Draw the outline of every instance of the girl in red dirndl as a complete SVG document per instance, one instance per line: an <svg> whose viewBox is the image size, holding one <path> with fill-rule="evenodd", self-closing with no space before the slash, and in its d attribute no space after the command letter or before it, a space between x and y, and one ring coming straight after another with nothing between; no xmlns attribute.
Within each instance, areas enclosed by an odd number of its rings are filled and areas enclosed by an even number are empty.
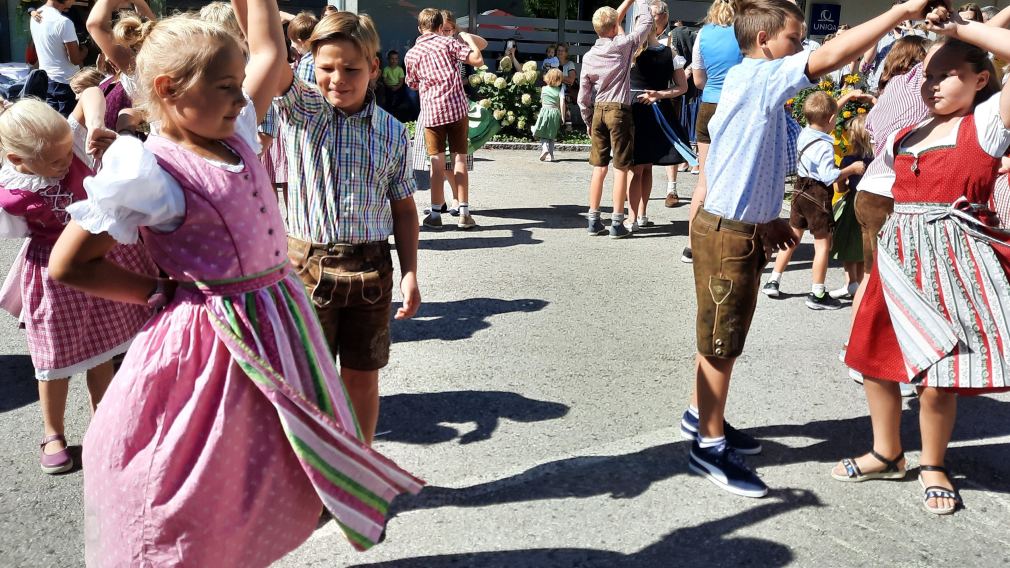
<svg viewBox="0 0 1010 568"><path fill-rule="evenodd" d="M845 363L863 376L874 434L872 451L861 457L843 459L831 473L836 480L851 482L904 478L906 465L900 436L901 400L898 383L910 383L919 388L922 447L920 473L923 506L933 514L952 514L962 502L943 463L956 417L957 396L1010 391L1010 234L996 227L999 223L989 207L1001 159L1010 145L1010 88L1000 89L988 52L1010 58L1010 31L967 22L939 7L929 17L936 31L946 36L945 41L931 50L926 59L922 95L933 116L925 122L892 134L880 159L889 166L886 174L864 179L864 183L892 185L896 209L881 231L876 264L855 318Z"/></svg>

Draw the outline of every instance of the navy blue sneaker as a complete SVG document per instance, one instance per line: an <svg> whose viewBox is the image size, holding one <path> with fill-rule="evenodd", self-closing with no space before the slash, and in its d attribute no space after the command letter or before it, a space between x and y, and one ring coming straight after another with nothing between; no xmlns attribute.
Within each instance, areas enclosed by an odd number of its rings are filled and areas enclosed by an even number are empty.
<svg viewBox="0 0 1010 568"><path fill-rule="evenodd" d="M608 230L601 219L597 217L598 218L590 218L588 222L588 233L593 236L607 234Z"/></svg>
<svg viewBox="0 0 1010 568"><path fill-rule="evenodd" d="M696 440L692 445L689 461L689 469L694 472L703 476L721 488L731 493L741 496L755 498L764 497L768 492L768 488L754 472L748 468L742 457L725 443L709 448L701 448Z"/></svg>
<svg viewBox="0 0 1010 568"><path fill-rule="evenodd" d="M728 443L737 453L745 455L756 455L761 453L762 449L761 443L756 439L751 436L732 427L729 423L724 421L724 434ZM697 439L698 433L699 418L695 417L689 410L685 410L681 422L681 432L682 438L693 441Z"/></svg>
<svg viewBox="0 0 1010 568"><path fill-rule="evenodd" d="M609 230L609 237L612 239L621 239L629 237L633 233L622 223L617 224L612 224Z"/></svg>

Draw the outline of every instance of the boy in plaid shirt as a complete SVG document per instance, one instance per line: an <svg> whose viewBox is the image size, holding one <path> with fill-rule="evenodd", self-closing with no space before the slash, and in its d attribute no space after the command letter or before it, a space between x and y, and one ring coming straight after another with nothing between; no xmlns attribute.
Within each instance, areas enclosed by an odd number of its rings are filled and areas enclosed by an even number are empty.
<svg viewBox="0 0 1010 568"><path fill-rule="evenodd" d="M401 271L402 307L396 312L396 319L411 318L421 303L416 274L418 222L413 195L415 187L408 157L408 135L405 126L378 107L368 85L379 76L379 36L370 17L339 11L320 20L307 43L315 61L316 86L292 77L278 81L291 84L274 102L284 126L281 137L286 145L290 171L287 204L288 256L306 286L315 305L327 342L339 360L341 375L350 395L365 443L371 444L378 418L378 371L388 363L390 343L389 325L392 297L393 269L388 237L393 233Z"/></svg>
<svg viewBox="0 0 1010 568"><path fill-rule="evenodd" d="M459 33L459 42L454 38L440 35L443 19L441 11L428 7L420 13L418 19L418 31L422 34L405 56L407 86L419 91L422 106L419 122L425 125L424 137L427 151L431 161L431 211L423 222L426 226L440 228L442 224L440 215L444 202L443 184L445 173L445 152L447 143L455 165L455 178L459 184L456 190L460 214L458 229L469 229L476 226L468 207L468 177L466 165L466 156L468 152L468 102L459 72L458 61L477 67L484 65L481 51L487 44L483 39L463 32Z"/></svg>

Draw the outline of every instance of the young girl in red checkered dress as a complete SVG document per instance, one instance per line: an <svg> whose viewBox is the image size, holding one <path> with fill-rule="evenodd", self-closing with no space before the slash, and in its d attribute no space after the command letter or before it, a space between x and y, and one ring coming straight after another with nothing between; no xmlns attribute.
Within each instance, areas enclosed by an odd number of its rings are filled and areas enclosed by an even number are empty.
<svg viewBox="0 0 1010 568"><path fill-rule="evenodd" d="M957 396L1010 391L1010 232L995 229L996 219L989 208L1001 159L1010 145L1010 85L1001 90L988 52L1010 58L1010 31L948 16L946 8L938 8L929 17L934 29L948 38L931 50L924 63L923 99L933 115L929 120L890 135L882 156L887 172L864 177L862 184L891 186L896 206L881 231L875 265L854 322L845 363L863 375L874 435L872 451L862 457L844 459L831 473L836 480L853 482L904 478L906 467L900 434L901 402L898 383L912 383L919 391L922 450L919 462L922 504L931 514L952 514L962 503L944 461L956 418Z"/></svg>
<svg viewBox="0 0 1010 568"><path fill-rule="evenodd" d="M49 257L54 244L69 220L66 206L85 197L84 178L93 174L94 159L88 152L99 154L104 141L116 136L104 128L105 100L99 88L92 88L81 94L81 102L68 121L40 101L25 99L0 112L0 149L4 166L0 169L0 237L28 239L21 256L15 261L4 305L12 307L26 333L28 346L38 381L45 433L42 443L41 469L48 474L61 473L74 467L64 439L64 416L70 376L85 371L93 412L113 377L112 358L123 353L151 314L146 307L118 303L96 298L55 282L48 274ZM141 246L119 246L114 252L116 262L142 273L155 274L157 269ZM95 125L90 132L81 124Z"/></svg>

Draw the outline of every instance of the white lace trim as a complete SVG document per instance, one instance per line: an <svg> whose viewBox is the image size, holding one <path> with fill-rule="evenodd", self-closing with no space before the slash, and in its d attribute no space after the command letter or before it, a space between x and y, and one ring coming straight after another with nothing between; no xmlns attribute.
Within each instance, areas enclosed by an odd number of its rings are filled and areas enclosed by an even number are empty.
<svg viewBox="0 0 1010 568"><path fill-rule="evenodd" d="M4 164L0 171L0 186L10 190L18 189L35 192L58 185L62 180L58 178L48 178L32 174L27 174L17 171L10 162Z"/></svg>

